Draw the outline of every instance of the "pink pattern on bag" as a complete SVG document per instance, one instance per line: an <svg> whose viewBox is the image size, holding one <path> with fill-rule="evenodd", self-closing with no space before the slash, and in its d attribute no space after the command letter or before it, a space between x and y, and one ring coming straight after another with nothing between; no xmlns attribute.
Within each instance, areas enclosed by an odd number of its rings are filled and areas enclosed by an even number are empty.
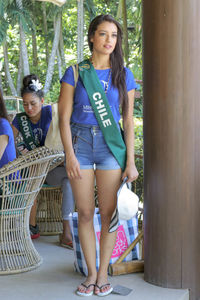
<svg viewBox="0 0 200 300"><path fill-rule="evenodd" d="M124 251L128 248L128 244L125 231L124 230L123 225L120 225L117 230L117 236L115 245L111 258L120 257ZM97 234L98 241L100 241L100 232L95 233Z"/></svg>

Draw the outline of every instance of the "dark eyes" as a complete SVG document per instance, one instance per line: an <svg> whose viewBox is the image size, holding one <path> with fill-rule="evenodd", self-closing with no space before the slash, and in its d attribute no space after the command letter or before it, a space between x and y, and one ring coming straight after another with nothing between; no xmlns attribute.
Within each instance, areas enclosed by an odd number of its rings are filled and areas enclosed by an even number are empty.
<svg viewBox="0 0 200 300"><path fill-rule="evenodd" d="M106 34L105 32L102 32L98 35L103 36L107 35ZM117 37L117 34L112 34L112 37L115 38Z"/></svg>
<svg viewBox="0 0 200 300"><path fill-rule="evenodd" d="M34 103L29 103L33 106L34 106L38 103L32 102ZM24 105L25 107L29 105L27 103L23 103L23 107Z"/></svg>

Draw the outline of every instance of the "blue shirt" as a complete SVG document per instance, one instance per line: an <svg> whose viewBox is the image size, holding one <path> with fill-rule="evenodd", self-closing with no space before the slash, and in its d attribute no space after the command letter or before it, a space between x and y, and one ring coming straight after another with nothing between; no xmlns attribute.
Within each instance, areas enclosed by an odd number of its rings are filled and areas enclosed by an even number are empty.
<svg viewBox="0 0 200 300"><path fill-rule="evenodd" d="M34 124L30 121L33 134L34 137L36 142L41 146L44 146L45 139L52 119L52 110L51 105L47 105L42 107L41 116L40 120L35 124ZM21 132L20 127L18 123L17 117L15 117L12 123L17 129L20 133Z"/></svg>
<svg viewBox="0 0 200 300"><path fill-rule="evenodd" d="M72 111L71 121L75 123L95 125L98 125L98 122L96 118L89 99L88 95L84 86L81 80L80 76L79 76L74 96L73 113ZM107 94L107 98L114 118L117 124L121 118L119 109L120 103L118 89L113 86L111 76L108 85ZM125 68L126 74L126 82L127 92L137 87L134 77L129 68ZM66 70L64 75L60 81L67 83L73 86L75 85L73 71L72 67L66 68ZM104 90L109 77L110 69L106 69L104 70L96 70L97 75L101 83Z"/></svg>
<svg viewBox="0 0 200 300"><path fill-rule="evenodd" d="M16 157L16 153L14 139L13 133L12 129L8 120L4 118L0 118L0 135L7 135L8 137L8 143L6 147L2 157L0 160L0 168L2 167L9 162L14 160Z"/></svg>

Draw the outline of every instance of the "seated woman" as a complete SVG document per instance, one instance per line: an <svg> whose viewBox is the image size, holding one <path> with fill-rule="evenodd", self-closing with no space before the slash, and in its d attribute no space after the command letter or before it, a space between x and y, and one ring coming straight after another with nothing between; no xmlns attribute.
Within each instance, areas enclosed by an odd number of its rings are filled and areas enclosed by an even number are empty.
<svg viewBox="0 0 200 300"><path fill-rule="evenodd" d="M21 95L23 99L23 105L25 112L17 114L12 123L13 132L15 139L20 134L22 135L24 144L23 151L29 151L33 149L44 145L46 136L52 119L52 111L50 105L43 106L44 100L44 94L42 89L42 85L39 81L38 77L34 74L24 76L23 85L21 89ZM47 174L46 183L52 185L61 185L63 196L62 214L63 216L63 234L61 238L61 244L69 248L72 248L72 240L69 219L69 215L74 211L74 201L71 188L66 171L64 166L59 166ZM31 211L30 220L30 230L32 238L37 238L39 235L39 229L36 223L36 214L37 210L36 201Z"/></svg>
<svg viewBox="0 0 200 300"><path fill-rule="evenodd" d="M8 117L7 112L3 98L1 92L0 93L0 168L2 167L9 162L14 160L16 157L16 153L14 141L13 132L10 124L8 120Z"/></svg>
<svg viewBox="0 0 200 300"><path fill-rule="evenodd" d="M0 168L1 168L6 164L11 161L13 161L16 157L16 152L15 148L13 132L10 124L8 120L8 117L6 108L1 92L0 93ZM0 199L0 209L1 207L1 197ZM0 185L0 194L1 192L1 183Z"/></svg>

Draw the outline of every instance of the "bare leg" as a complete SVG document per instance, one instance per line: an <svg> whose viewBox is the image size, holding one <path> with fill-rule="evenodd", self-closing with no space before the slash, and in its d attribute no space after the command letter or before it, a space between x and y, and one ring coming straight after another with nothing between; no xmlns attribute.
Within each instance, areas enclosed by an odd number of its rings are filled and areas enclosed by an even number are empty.
<svg viewBox="0 0 200 300"><path fill-rule="evenodd" d="M101 227L100 250L100 265L99 270L97 276L97 285L100 287L109 282L108 281L107 275L109 262L111 257L116 240L116 232L110 233L108 232L111 218L114 210L116 208L117 200L117 191L120 185L121 179L121 169L116 170L96 170L96 179L98 195L99 210L101 215L101 221L102 227ZM106 292L110 287L108 284L101 289L101 292ZM95 289L97 295L100 291L97 286Z"/></svg>
<svg viewBox="0 0 200 300"><path fill-rule="evenodd" d="M63 220L63 229L62 240L63 242L67 242L67 243L72 241L72 238L70 225L69 220Z"/></svg>
<svg viewBox="0 0 200 300"><path fill-rule="evenodd" d="M71 232L70 224L69 220L63 220L63 233L59 235L59 241L61 246L71 249L73 249L72 237Z"/></svg>
<svg viewBox="0 0 200 300"><path fill-rule="evenodd" d="M88 275L84 283L87 287L91 284L95 284L97 276L96 265L96 243L94 230L93 223L93 219L95 206L94 197L94 170L90 169L91 170L81 170L82 178L81 180L70 180L75 200L78 213L78 229L79 237L81 245L84 255L88 270ZM82 293L87 293L92 292L90 291L94 289L94 285L87 288L82 285L78 286L78 291Z"/></svg>
<svg viewBox="0 0 200 300"><path fill-rule="evenodd" d="M72 239L69 218L70 213L73 213L74 209L74 201L71 187L64 165L60 165L48 173L46 180L49 185L56 186L61 186L63 199L62 200L62 208L63 228L63 233L59 235L59 239L61 244L66 245L69 243L72 245Z"/></svg>

